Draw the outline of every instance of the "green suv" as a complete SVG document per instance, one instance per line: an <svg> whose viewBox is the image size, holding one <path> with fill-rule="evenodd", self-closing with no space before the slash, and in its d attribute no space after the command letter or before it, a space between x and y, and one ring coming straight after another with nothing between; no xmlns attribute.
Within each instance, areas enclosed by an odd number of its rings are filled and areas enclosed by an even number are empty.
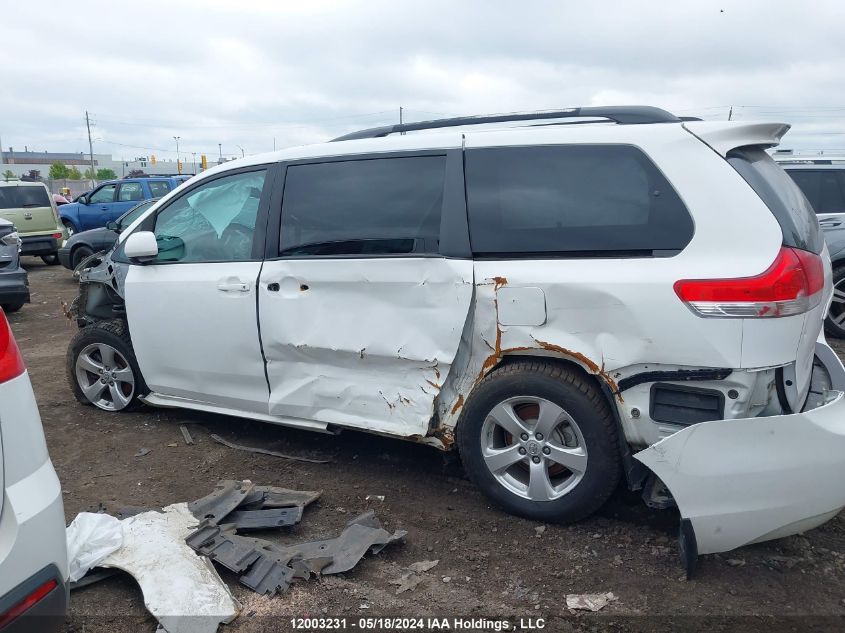
<svg viewBox="0 0 845 633"><path fill-rule="evenodd" d="M56 205L51 195L43 183L37 182L11 181L13 182L0 182L0 218L11 221L17 228L21 241L21 255L40 256L44 262L51 265L59 263L57 253L67 236L66 230L60 221Z"/></svg>

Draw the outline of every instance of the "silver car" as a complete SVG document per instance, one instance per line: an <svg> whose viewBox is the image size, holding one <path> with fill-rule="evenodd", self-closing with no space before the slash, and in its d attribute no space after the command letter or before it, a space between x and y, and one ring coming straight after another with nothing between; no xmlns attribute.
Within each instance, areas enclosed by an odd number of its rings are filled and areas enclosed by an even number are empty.
<svg viewBox="0 0 845 633"><path fill-rule="evenodd" d="M8 313L19 311L25 303L29 302L30 297L27 273L20 265L20 255L21 241L14 225L7 220L0 218L0 306Z"/></svg>
<svg viewBox="0 0 845 633"><path fill-rule="evenodd" d="M815 210L826 241L832 262L833 270L834 295L825 322L825 329L828 334L840 338L845 338L845 157L810 156L806 157L795 155L780 157L776 155L776 160L792 178L802 191Z"/></svg>

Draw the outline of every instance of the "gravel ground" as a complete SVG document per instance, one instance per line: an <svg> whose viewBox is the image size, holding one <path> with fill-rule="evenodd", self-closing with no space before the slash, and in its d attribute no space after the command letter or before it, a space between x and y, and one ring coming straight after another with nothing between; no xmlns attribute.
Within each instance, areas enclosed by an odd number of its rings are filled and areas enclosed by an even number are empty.
<svg viewBox="0 0 845 633"><path fill-rule="evenodd" d="M674 538L677 513L652 511L622 492L597 515L574 526L542 525L507 515L493 507L432 448L354 432L328 436L220 416L174 410L150 410L129 414L110 414L75 402L66 383L64 369L67 344L77 328L62 315L62 302L70 302L77 292L69 271L27 257L34 302L9 318L26 360L39 403L51 455L63 485L67 521L82 511L115 511L124 506L158 507L203 496L221 479L249 479L259 484L323 491L323 497L306 511L303 521L293 529L272 536L283 543L335 536L349 519L372 507L387 529L407 529L407 542L365 559L347 574L300 583L275 599L256 595L240 585L230 573L221 574L244 605L242 616L221 631L290 631L290 617L345 616L351 620L388 615L506 618L512 623L544 620L546 630L749 630L828 630L845 627L845 522L842 515L807 534L752 546L724 555L703 556L694 580L685 581ZM72 594L67 630L91 633L155 630L155 620L146 612L140 590L130 576L117 576ZM313 457L330 456L330 464L299 463L232 450L210 440L211 432L243 444ZM565 605L566 594L607 593L618 597L599 613L570 614ZM424 560L440 561L414 590L397 595L394 583L408 564ZM185 446L178 425L187 423L197 444ZM367 495L384 495L384 501L366 501ZM143 447L151 452L136 456Z"/></svg>

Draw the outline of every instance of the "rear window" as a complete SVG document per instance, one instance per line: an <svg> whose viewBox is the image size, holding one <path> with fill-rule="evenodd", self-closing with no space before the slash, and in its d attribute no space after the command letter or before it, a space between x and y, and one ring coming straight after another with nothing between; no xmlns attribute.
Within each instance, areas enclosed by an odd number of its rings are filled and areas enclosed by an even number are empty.
<svg viewBox="0 0 845 633"><path fill-rule="evenodd" d="M148 184L150 188L153 197L162 197L168 193L171 188L169 183L165 181L149 181Z"/></svg>
<svg viewBox="0 0 845 633"><path fill-rule="evenodd" d="M786 169L787 173L799 187L812 206L816 213L845 213L845 171L837 170L820 170Z"/></svg>
<svg viewBox="0 0 845 633"><path fill-rule="evenodd" d="M47 207L51 206L49 194L44 186L8 186L6 187L0 187L0 209Z"/></svg>
<svg viewBox="0 0 845 633"><path fill-rule="evenodd" d="M768 207L777 220L782 230L784 246L820 253L823 247L823 239L813 207L801 190L779 165L760 147L745 147L732 150L727 156L728 161L752 188Z"/></svg>
<svg viewBox="0 0 845 633"><path fill-rule="evenodd" d="M625 145L570 145L471 149L466 152L467 201L473 253L482 256L528 254L560 256L647 256L675 254L690 242L694 231L691 217L675 191L651 161L637 148Z"/></svg>

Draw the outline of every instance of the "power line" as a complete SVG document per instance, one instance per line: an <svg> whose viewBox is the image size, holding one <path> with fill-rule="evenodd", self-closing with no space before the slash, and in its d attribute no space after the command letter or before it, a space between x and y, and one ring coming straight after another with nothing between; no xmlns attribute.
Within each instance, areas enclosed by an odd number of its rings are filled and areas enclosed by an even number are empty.
<svg viewBox="0 0 845 633"><path fill-rule="evenodd" d="M249 127L283 129L307 127L310 123L345 120L359 118L365 118L392 113L392 109L368 113L311 119L279 124L278 122L259 122L239 123L233 122L229 123L203 124L161 123L131 121L133 122L99 118L100 122L138 127L163 128L208 129L220 129L236 127Z"/></svg>

